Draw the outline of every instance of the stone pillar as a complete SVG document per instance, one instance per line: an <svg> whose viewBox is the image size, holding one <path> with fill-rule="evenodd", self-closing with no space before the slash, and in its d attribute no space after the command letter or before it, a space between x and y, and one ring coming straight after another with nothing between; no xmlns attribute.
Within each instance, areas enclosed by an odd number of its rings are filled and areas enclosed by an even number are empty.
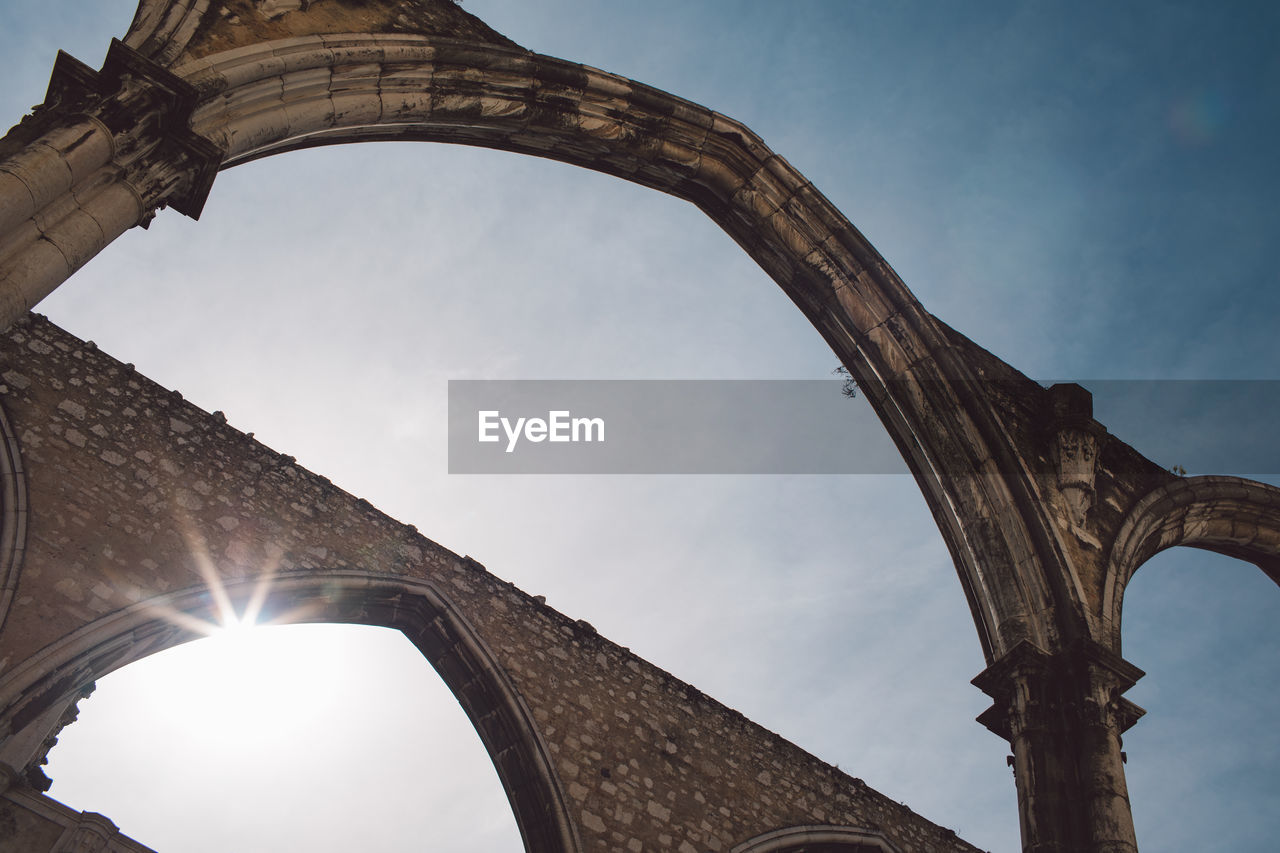
<svg viewBox="0 0 1280 853"><path fill-rule="evenodd" d="M218 147L189 129L189 119L198 97L192 86L118 41L113 41L102 71L97 73L63 52L58 55L44 103L0 140L0 329L9 326L109 243L133 225L146 225L157 210L167 205L197 218L222 158Z"/></svg>
<svg viewBox="0 0 1280 853"><path fill-rule="evenodd" d="M1136 853L1137 848L1123 768L1122 734L1145 712L1121 696L1144 673L1097 643L1083 640L1052 655L1024 641L973 680L976 685L996 701L978 720L1010 743L1018 798L1023 850L1029 853Z"/></svg>

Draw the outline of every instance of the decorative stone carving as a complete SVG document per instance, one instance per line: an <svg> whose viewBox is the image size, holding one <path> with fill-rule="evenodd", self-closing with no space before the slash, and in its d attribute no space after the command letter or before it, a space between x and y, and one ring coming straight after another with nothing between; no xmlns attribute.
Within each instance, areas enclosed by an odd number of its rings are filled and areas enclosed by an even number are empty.
<svg viewBox="0 0 1280 853"><path fill-rule="evenodd" d="M310 4L307 0L257 0L256 5L259 12L269 19L276 18L293 11L305 11Z"/></svg>
<svg viewBox="0 0 1280 853"><path fill-rule="evenodd" d="M1054 430L1051 449L1056 471L1056 485L1066 510L1068 524L1073 534L1083 543L1100 550L1102 545L1091 529L1090 513L1096 501L1096 479L1099 436L1106 431L1092 419L1092 395L1085 389L1073 383L1053 385L1049 390L1049 402L1053 412Z"/></svg>
<svg viewBox="0 0 1280 853"><path fill-rule="evenodd" d="M41 792L49 790L53 781L45 774L42 768L47 764L48 754L57 743L60 732L78 718L79 710L79 701L91 695L96 688L96 684L91 682L79 691L73 701L67 706L53 729L44 739L39 751L23 769L22 776L23 781L32 788Z"/></svg>
<svg viewBox="0 0 1280 853"><path fill-rule="evenodd" d="M190 116L198 97L193 86L117 40L113 39L101 72L97 72L65 53L59 52L43 109L87 114L102 124L111 135L111 160L141 197L149 212L168 206L192 218L198 218L222 159L217 147L189 129Z"/></svg>
<svg viewBox="0 0 1280 853"><path fill-rule="evenodd" d="M1067 428L1056 433L1057 445L1058 485L1067 501L1073 525L1083 529L1087 522L1087 515L1094 503L1095 491L1094 485L1097 444L1096 438L1089 432L1083 429Z"/></svg>

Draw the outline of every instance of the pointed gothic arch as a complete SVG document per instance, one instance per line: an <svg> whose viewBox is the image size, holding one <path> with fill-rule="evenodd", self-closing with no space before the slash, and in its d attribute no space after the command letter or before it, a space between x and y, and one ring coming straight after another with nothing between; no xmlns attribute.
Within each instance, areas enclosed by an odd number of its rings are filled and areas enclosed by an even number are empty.
<svg viewBox="0 0 1280 853"><path fill-rule="evenodd" d="M129 608L105 616L43 650L0 678L0 725L16 733L69 702L83 686L137 660L203 636L190 627L191 618L218 625L217 599L223 595L242 603L264 589L263 613L291 613L290 622L325 622L369 625L400 630L432 665L458 701L480 737L506 792L527 851L574 851L582 849L564 795L528 706L483 641L456 606L431 581L391 577L387 573L313 569L278 575L263 586L262 578L226 583L222 589L202 585L142 601Z"/></svg>

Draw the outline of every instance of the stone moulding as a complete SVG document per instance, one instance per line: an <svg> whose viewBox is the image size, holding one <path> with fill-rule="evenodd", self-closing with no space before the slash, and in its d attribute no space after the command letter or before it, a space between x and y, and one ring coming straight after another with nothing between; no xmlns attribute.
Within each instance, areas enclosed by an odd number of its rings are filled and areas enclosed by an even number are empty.
<svg viewBox="0 0 1280 853"><path fill-rule="evenodd" d="M767 833L733 847L729 853L800 853L810 850L838 850L850 853L900 853L900 848L893 845L879 833L869 829L826 825L810 825L784 828Z"/></svg>
<svg viewBox="0 0 1280 853"><path fill-rule="evenodd" d="M26 480L22 465L20 447L4 409L0 405L0 629L2 629L13 600L22 564L25 547L28 513Z"/></svg>

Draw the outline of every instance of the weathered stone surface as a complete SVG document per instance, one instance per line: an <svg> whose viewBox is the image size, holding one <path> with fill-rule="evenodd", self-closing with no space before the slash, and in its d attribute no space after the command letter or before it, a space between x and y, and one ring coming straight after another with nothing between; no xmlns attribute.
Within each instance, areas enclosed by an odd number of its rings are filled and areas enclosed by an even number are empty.
<svg viewBox="0 0 1280 853"><path fill-rule="evenodd" d="M435 665L474 721L514 799L529 849L725 850L761 834L788 827L831 824L882 837L901 850L973 850L965 842L597 634L585 621L572 620L318 477L40 318L12 328L0 342L7 382L0 400L22 444L30 495L29 547L17 588L17 606L0 631L0 732L16 732L81 682L190 636L183 626L156 615L158 606L208 618L210 584L222 585L237 600L260 578L271 577L270 611L310 606L306 617L400 627ZM537 808L557 809L567 826L561 835ZM522 785L541 789L542 797L520 797ZM503 710L518 705L528 711L520 720Z"/></svg>
<svg viewBox="0 0 1280 853"><path fill-rule="evenodd" d="M500 34L450 0L217 0L205 3L182 0L166 3L143 0L125 41L148 56L169 65L254 44L296 37L348 33L406 33L516 47L515 43Z"/></svg>
<svg viewBox="0 0 1280 853"><path fill-rule="evenodd" d="M0 853L156 853L150 849L121 834L111 821L99 814L88 812L77 813L49 798L23 788L0 788Z"/></svg>
<svg viewBox="0 0 1280 853"><path fill-rule="evenodd" d="M1152 464L1093 420L1085 388L1042 388L928 313L875 249L810 183L740 123L669 94L598 70L524 51L443 0L143 0L130 32L99 73L63 56L43 108L0 141L0 325L11 323L122 231L169 205L195 216L216 168L303 147L375 139L417 139L473 144L548 157L611 174L694 202L749 253L805 314L856 380L907 458L946 541L970 604L988 667L978 680L996 703L982 721L1013 744L1026 848L1134 850L1118 737L1139 713L1120 695L1140 672L1118 657L1123 590L1139 564L1163 548L1189 543L1255 562L1280 582L1280 491L1231 477L1180 478ZM475 705L502 708L509 731L485 734L521 749L525 768L503 779L533 792L521 808L559 815L538 829L553 847L609 823L598 797L612 794L576 775L595 762L540 754L539 721L525 720L509 701L511 689L532 690L515 646L564 634L585 650L595 641L539 611L513 622L450 620L448 602L479 594L505 600L487 575L318 484L285 459L252 444L219 461L200 454L225 440L217 423L131 377L88 371L119 393L71 385L38 360L99 359L34 328L16 330L7 386L16 410L40 414L14 426L6 484L26 459L49 473L30 480L30 517L61 530L19 548L17 497L5 492L5 623L0 638L0 675L23 665L49 683L0 710L19 723L68 693L89 671L30 656L43 644L152 596L208 582L190 553L198 544L225 582L254 578L254 567L274 562L286 572L326 573L344 594L319 606L334 619L365 611L408 631L454 685L497 655L510 679L486 682ZM560 732L643 686L628 676L595 694L564 673L578 693L547 692L540 705ZM686 790L673 780L665 795L636 805L634 814L680 821ZM673 756L685 749L659 723L631 730L632 746ZM142 647L103 635L108 667L174 639L158 630ZM495 639L492 651L450 652L474 631ZM174 512L201 533L196 544L175 532ZM739 780L733 796L776 797ZM136 392L131 414L107 404ZM772 764L770 750L744 742L740 747ZM609 836L601 844L631 848L638 839ZM667 832L661 846L699 843ZM766 819L813 820L803 809ZM232 456L253 467L235 472L223 466ZM120 529L134 538L103 549ZM295 595L320 596L300 579ZM417 602L401 613L396 596Z"/></svg>

